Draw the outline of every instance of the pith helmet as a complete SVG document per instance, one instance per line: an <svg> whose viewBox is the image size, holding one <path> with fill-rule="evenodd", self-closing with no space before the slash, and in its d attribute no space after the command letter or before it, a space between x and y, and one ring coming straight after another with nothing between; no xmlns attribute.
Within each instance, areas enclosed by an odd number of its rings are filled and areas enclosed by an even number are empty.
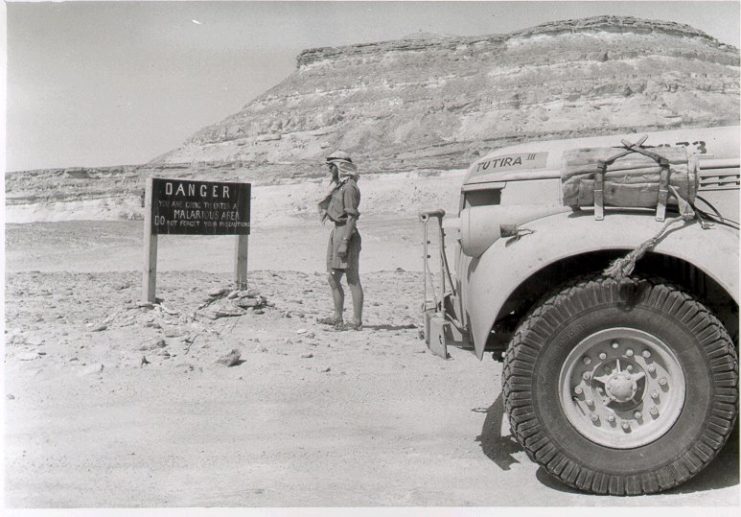
<svg viewBox="0 0 741 517"><path fill-rule="evenodd" d="M349 154L340 150L338 150L331 153L326 159L327 163L331 163L337 161L343 161L347 162L352 163L352 160Z"/></svg>

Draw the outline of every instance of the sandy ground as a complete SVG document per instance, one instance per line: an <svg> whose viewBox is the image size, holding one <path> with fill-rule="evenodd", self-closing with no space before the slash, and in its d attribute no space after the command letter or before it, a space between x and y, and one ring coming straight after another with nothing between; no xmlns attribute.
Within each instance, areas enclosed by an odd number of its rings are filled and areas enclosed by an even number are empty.
<svg viewBox="0 0 741 517"><path fill-rule="evenodd" d="M237 310L228 298L210 298L208 293L231 285L234 241L227 237L170 237L161 239L158 284L161 307L140 307L141 222L66 222L7 226L6 230L5 467L5 504L10 507L345 506L654 506L738 506L738 438L734 438L702 474L670 493L632 498L609 498L581 494L561 485L528 459L503 425L499 365L487 355L481 363L468 351L452 350L448 362L429 354L418 335L422 283L419 227L413 217L370 217L361 220L363 239L362 269L366 298L366 328L360 332L334 332L315 323L316 316L329 314L330 302L323 271L326 229L307 217L290 226L257 227L250 239L250 309ZM230 368L216 361L235 349L241 354L239 362Z"/></svg>

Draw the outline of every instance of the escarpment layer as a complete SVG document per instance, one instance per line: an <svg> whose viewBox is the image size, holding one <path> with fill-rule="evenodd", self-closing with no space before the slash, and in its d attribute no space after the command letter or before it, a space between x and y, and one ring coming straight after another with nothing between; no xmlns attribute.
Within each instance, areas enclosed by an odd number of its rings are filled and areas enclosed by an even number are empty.
<svg viewBox="0 0 741 517"><path fill-rule="evenodd" d="M151 166L168 167L183 164L236 169L264 166L267 174L307 174L328 150L340 147L352 153L368 170L385 171L424 167L444 168L465 166L474 157L495 147L534 138L552 138L681 127L712 126L734 123L739 119L739 49L723 44L688 25L615 16L553 22L505 35L474 37L432 37L303 51L298 57L296 72L233 115L198 132L179 148L155 159Z"/></svg>

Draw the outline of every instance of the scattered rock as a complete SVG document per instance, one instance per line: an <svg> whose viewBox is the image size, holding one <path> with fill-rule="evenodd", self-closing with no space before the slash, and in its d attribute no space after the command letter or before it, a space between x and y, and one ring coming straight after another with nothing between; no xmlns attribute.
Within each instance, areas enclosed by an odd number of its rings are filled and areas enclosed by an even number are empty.
<svg viewBox="0 0 741 517"><path fill-rule="evenodd" d="M27 345L34 346L40 346L44 344L44 339L38 336L30 336L25 340Z"/></svg>
<svg viewBox="0 0 741 517"><path fill-rule="evenodd" d="M140 367L151 363L147 360L146 356L143 355L141 359L140 366Z"/></svg>
<svg viewBox="0 0 741 517"><path fill-rule="evenodd" d="M223 308L219 308L212 311L212 313L216 319L226 317L235 317L240 316L244 314L241 310L234 310Z"/></svg>
<svg viewBox="0 0 741 517"><path fill-rule="evenodd" d="M100 363L95 363L88 366L79 372L78 376L85 376L93 374L97 374L103 372L104 368L104 364Z"/></svg>
<svg viewBox="0 0 741 517"><path fill-rule="evenodd" d="M262 304L259 298L242 297L234 303L241 308L254 308L262 305Z"/></svg>
<svg viewBox="0 0 741 517"><path fill-rule="evenodd" d="M8 342L10 344L19 345L17 344L22 344L26 343L25 337L23 335L17 334L12 336Z"/></svg>
<svg viewBox="0 0 741 517"><path fill-rule="evenodd" d="M217 363L222 364L228 367L231 367L240 364L240 359L241 355L239 351L233 348L229 353L222 357L217 360Z"/></svg>
<svg viewBox="0 0 741 517"><path fill-rule="evenodd" d="M138 302L137 305L138 309L139 308L150 310L154 307L153 303L149 302Z"/></svg>
<svg viewBox="0 0 741 517"><path fill-rule="evenodd" d="M308 331L309 330L305 328L301 328L301 329L296 330L296 334L306 334Z"/></svg>
<svg viewBox="0 0 741 517"><path fill-rule="evenodd" d="M217 288L213 289L208 292L208 296L212 298L217 298L222 297L230 293L230 290L227 288Z"/></svg>
<svg viewBox="0 0 741 517"><path fill-rule="evenodd" d="M178 311L171 309L160 303L159 305L159 309L163 312L169 315L176 316L180 314Z"/></svg>
<svg viewBox="0 0 741 517"><path fill-rule="evenodd" d="M6 397L9 400L15 400L15 396L12 394L7 394Z"/></svg>
<svg viewBox="0 0 741 517"><path fill-rule="evenodd" d="M25 352L18 355L18 359L22 361L29 361L34 360L40 357L37 352Z"/></svg>
<svg viewBox="0 0 741 517"><path fill-rule="evenodd" d="M102 324L92 329L91 328L91 332L98 332L102 331L107 330L108 326L107 324Z"/></svg>
<svg viewBox="0 0 741 517"><path fill-rule="evenodd" d="M258 309L253 311L254 314L258 314L259 315L264 314L264 311L262 309Z"/></svg>
<svg viewBox="0 0 741 517"><path fill-rule="evenodd" d="M312 358L314 357L312 353L303 353L302 355L301 353L301 358L308 359L308 358Z"/></svg>
<svg viewBox="0 0 741 517"><path fill-rule="evenodd" d="M322 373L327 373L331 371L331 367L327 367L321 370Z"/></svg>
<svg viewBox="0 0 741 517"><path fill-rule="evenodd" d="M164 339L157 339L140 347L139 350L143 351L154 350L160 349L165 347L168 345Z"/></svg>
<svg viewBox="0 0 741 517"><path fill-rule="evenodd" d="M268 348L262 345L257 345L259 346L255 347L254 351L260 353L268 352Z"/></svg>

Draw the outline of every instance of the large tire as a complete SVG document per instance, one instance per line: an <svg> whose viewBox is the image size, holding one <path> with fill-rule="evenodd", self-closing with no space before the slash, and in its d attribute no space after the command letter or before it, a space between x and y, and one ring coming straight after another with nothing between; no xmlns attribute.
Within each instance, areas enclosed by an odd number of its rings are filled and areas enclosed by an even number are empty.
<svg viewBox="0 0 741 517"><path fill-rule="evenodd" d="M653 493L679 485L701 471L719 452L734 427L738 406L738 371L736 350L723 325L702 304L673 285L650 279L632 279L619 283L604 277L577 282L545 300L523 321L511 341L504 360L503 395L513 434L531 458L569 486L597 494L630 495Z"/></svg>

